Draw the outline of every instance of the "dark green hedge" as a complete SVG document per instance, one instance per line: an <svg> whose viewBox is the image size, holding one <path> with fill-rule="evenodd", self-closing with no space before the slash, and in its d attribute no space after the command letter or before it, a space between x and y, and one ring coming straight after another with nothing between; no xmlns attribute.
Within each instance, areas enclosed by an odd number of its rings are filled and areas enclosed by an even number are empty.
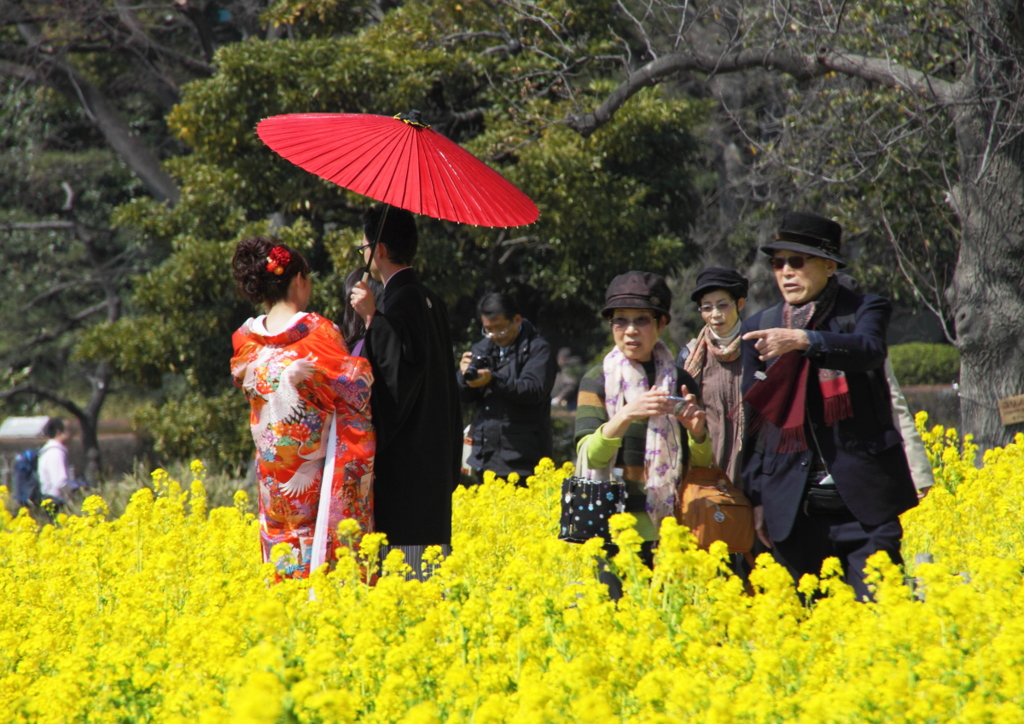
<svg viewBox="0 0 1024 724"><path fill-rule="evenodd" d="M946 344L932 344L916 342L889 347L889 354L899 385L950 384L958 380L960 368L960 354L954 346Z"/></svg>

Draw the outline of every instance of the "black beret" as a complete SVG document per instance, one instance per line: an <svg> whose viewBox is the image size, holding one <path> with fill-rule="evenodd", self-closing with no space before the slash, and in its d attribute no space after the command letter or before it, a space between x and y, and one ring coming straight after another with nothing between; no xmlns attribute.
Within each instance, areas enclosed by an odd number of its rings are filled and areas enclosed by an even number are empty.
<svg viewBox="0 0 1024 724"><path fill-rule="evenodd" d="M699 302L701 297L711 291L721 289L730 293L735 299L746 298L749 286L749 281L735 270L719 267L707 267L698 274L696 281L696 287L690 298L695 302Z"/></svg>

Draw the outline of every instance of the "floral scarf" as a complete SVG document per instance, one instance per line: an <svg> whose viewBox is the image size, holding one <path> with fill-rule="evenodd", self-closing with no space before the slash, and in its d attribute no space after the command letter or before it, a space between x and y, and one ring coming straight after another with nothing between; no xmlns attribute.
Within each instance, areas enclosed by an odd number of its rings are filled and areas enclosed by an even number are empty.
<svg viewBox="0 0 1024 724"><path fill-rule="evenodd" d="M670 414L648 417L645 448L646 492L646 509L657 529L663 519L672 515L677 485L680 476L682 460L680 422ZM658 341L653 351L655 363L655 380L653 385L649 384L642 366L629 360L617 347L605 356L603 365L605 388L605 407L609 418L642 393L654 386L664 389L670 394L678 394L676 372L672 355L662 341ZM615 463L614 457L605 470L590 470L583 464L580 475L607 480Z"/></svg>
<svg viewBox="0 0 1024 724"><path fill-rule="evenodd" d="M765 443L765 447L782 453L799 452L807 449L805 422L807 385L811 363L801 352L793 351L780 356L771 363L764 378L757 381L744 396L744 401L751 406L750 432L757 433ZM815 329L834 309L839 287L838 282L832 277L818 298L799 307L783 303L781 325L789 329ZM853 415L848 383L843 371L818 368L818 380L823 399L825 425L830 426Z"/></svg>

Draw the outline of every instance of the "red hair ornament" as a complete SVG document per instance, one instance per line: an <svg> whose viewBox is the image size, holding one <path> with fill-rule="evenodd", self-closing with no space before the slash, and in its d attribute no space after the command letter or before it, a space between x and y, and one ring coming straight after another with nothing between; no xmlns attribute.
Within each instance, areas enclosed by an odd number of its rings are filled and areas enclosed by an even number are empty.
<svg viewBox="0 0 1024 724"><path fill-rule="evenodd" d="M291 258L289 252L281 246L274 246L271 250L267 258L266 270L269 272L279 276L283 274L285 269L290 262Z"/></svg>

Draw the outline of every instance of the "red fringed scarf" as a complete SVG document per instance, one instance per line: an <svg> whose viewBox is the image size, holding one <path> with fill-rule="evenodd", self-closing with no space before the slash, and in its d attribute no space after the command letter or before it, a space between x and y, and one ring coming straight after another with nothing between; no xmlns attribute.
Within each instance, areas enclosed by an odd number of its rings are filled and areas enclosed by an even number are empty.
<svg viewBox="0 0 1024 724"><path fill-rule="evenodd" d="M799 352L793 351L778 357L767 369L766 377L756 382L742 399L751 406L751 416L747 422L750 432L762 436L766 448L783 453L800 452L807 449L805 426L807 384L811 365L810 360ZM818 380L823 399L825 425L831 426L853 415L852 404L845 375L841 370L818 369ZM833 276L817 299L799 307L784 303L782 313L782 326L791 329L815 329L820 321L829 315L834 307L839 286Z"/></svg>

